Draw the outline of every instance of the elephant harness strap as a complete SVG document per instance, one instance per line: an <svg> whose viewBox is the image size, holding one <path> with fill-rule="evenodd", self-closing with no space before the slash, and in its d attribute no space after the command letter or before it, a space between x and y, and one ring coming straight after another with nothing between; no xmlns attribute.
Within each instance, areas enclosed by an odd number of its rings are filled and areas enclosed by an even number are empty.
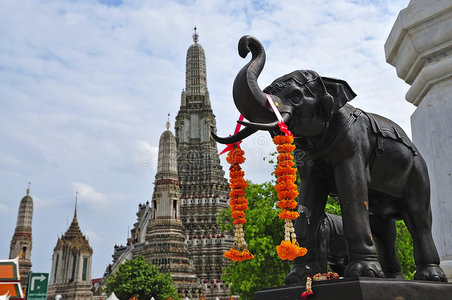
<svg viewBox="0 0 452 300"><path fill-rule="evenodd" d="M363 112L360 109L356 108L350 115L344 123L343 121L342 127L337 131L337 134L331 134L332 128L330 127L326 130L319 142L315 145L313 149L310 150L312 160L316 160L324 157L331 153L341 139L343 139L353 124Z"/></svg>

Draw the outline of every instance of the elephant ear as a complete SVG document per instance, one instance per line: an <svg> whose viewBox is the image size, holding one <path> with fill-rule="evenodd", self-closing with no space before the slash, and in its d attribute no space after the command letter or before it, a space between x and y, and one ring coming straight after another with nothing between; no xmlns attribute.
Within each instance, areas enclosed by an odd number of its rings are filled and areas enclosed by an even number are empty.
<svg viewBox="0 0 452 300"><path fill-rule="evenodd" d="M321 77L329 94L333 97L334 101L333 108L333 114L342 107L349 101L350 101L356 97L356 95L346 81L338 79L326 77Z"/></svg>

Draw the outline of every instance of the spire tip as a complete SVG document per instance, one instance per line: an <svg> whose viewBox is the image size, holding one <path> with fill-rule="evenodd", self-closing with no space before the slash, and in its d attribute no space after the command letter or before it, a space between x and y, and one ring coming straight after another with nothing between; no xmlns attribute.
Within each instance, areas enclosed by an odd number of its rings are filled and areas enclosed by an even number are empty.
<svg viewBox="0 0 452 300"><path fill-rule="evenodd" d="M199 36L197 31L197 27L195 25L194 29L193 38L194 43L197 44Z"/></svg>
<svg viewBox="0 0 452 300"><path fill-rule="evenodd" d="M170 115L168 112L168 120L167 118L166 127L168 131L170 128L170 120L169 119Z"/></svg>

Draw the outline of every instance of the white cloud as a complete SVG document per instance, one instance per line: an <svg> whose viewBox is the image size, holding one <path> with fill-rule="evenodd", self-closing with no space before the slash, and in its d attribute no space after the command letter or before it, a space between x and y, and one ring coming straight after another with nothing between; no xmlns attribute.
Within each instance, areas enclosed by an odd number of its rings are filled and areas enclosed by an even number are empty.
<svg viewBox="0 0 452 300"><path fill-rule="evenodd" d="M88 184L83 183L79 182L72 182L72 187L77 191L78 195L79 202L82 203L86 204L90 206L102 206L106 204L107 204L107 197L104 195L96 191L93 187Z"/></svg>
<svg viewBox="0 0 452 300"><path fill-rule="evenodd" d="M0 204L0 214L9 214L12 210L10 206L4 204Z"/></svg>

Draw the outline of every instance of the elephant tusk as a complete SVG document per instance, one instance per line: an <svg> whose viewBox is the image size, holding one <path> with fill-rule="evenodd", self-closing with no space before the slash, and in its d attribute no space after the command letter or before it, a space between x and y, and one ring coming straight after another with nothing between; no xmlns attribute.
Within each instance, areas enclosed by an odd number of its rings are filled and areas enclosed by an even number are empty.
<svg viewBox="0 0 452 300"><path fill-rule="evenodd" d="M268 130L266 131L274 130L279 128L278 124L278 120L270 123L258 123L254 122L236 121L239 123L243 125L247 128L252 128L258 130ZM283 121L287 124L290 120L290 114L288 113L282 113L282 117Z"/></svg>
<svg viewBox="0 0 452 300"><path fill-rule="evenodd" d="M231 136L225 137L218 137L214 132L210 132L215 141L222 144L231 144L236 143L242 140L256 132L258 129L253 128L249 127L246 127L237 133Z"/></svg>

